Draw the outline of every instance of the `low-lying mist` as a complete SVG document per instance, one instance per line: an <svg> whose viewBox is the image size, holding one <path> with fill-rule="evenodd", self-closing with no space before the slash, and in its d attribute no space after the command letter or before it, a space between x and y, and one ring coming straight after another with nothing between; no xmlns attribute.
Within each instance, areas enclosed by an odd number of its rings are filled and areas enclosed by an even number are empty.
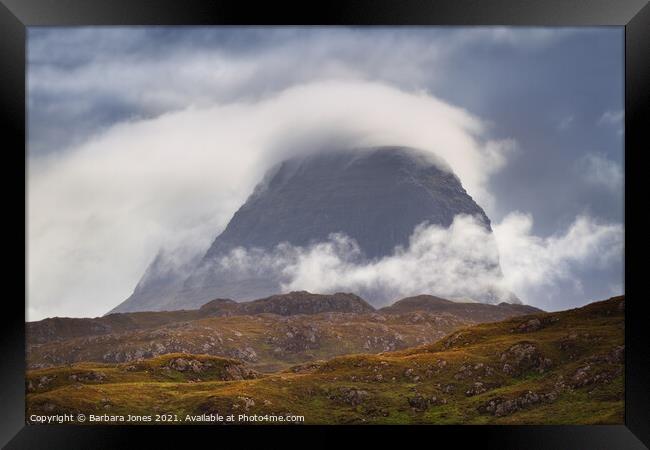
<svg viewBox="0 0 650 450"><path fill-rule="evenodd" d="M277 283L279 292L305 290L318 293L351 292L361 296L377 307L384 306L404 297L422 294L429 294L456 300L496 303L503 301L529 303L534 297L536 306L546 307L539 299L561 297L568 284L570 289L581 289L575 281L577 271L589 267L596 269L621 260L623 251L623 231L620 225L599 224L586 216L578 217L565 232L544 239L531 235L532 219L528 214L512 213L494 227L494 233L490 233L473 216L457 215L449 229L424 223L415 228L407 248L397 247L391 256L367 261L354 240L342 234L332 234L327 241L301 247L283 243L270 250L237 248L213 261L203 269L218 279L243 280L267 279Z"/></svg>

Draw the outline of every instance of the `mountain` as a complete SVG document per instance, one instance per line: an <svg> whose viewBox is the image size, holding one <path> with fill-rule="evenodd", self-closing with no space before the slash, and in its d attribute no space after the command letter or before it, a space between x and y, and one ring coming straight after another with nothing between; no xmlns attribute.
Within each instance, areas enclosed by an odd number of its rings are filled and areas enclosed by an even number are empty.
<svg viewBox="0 0 650 450"><path fill-rule="evenodd" d="M415 226L425 221L447 227L452 223L454 216L461 213L478 216L487 228L491 224L485 213L464 190L459 179L447 168L446 164L414 149L399 147L381 147L351 151L327 152L289 159L272 170L233 217L224 231L216 238L205 256L206 261L223 254L238 246L270 249L284 241L296 246L304 246L310 243L326 240L331 233L342 233L354 239L368 258L375 258L391 254L397 245L406 246Z"/></svg>
<svg viewBox="0 0 650 450"><path fill-rule="evenodd" d="M330 295L313 294L306 291L299 291L286 294L276 295L254 301L238 303L228 299L217 299L207 303L200 308L203 311L210 311L216 314L225 313L231 315L252 315L265 313L289 316L300 314L316 314L324 312L367 313L374 312L375 309L364 300L354 294L338 293Z"/></svg>
<svg viewBox="0 0 650 450"><path fill-rule="evenodd" d="M291 158L271 169L217 237L203 256L177 270L171 270L161 254L154 260L130 297L110 312L196 308L213 298L229 298L239 301L263 297L280 293L283 273L281 268L266 269L261 261L284 243L301 247L325 241L334 233L342 234L356 241L360 251L359 259L367 261L392 254L397 246L407 247L415 227L423 222L448 228L457 214L473 215L486 229L491 230L489 218L464 189L460 181L444 162L416 149L401 147L379 147L342 151L332 151ZM227 259L236 248L255 250L247 267L243 267L238 254Z"/></svg>
<svg viewBox="0 0 650 450"><path fill-rule="evenodd" d="M247 415L304 416L305 424L622 424L624 420L624 297L617 297L568 311L527 315L501 321L459 328L434 342L397 351L346 355L298 364L276 373L259 373L246 364L227 358L181 352L142 360L117 363L86 362L28 371L26 378L26 398L27 418L34 414L151 414L155 412L177 415L179 423L191 423L187 416L243 414ZM365 332L352 322L350 338ZM226 342L231 324L219 328ZM390 322L392 314L387 314L385 324ZM253 317L265 321L264 314ZM345 346L347 337L338 342Z"/></svg>
<svg viewBox="0 0 650 450"><path fill-rule="evenodd" d="M410 298L396 302L395 307L376 310L357 295L342 293L323 295L300 291L240 303L229 299L215 299L194 310L155 312L116 313L98 318L79 319L71 318L53 318L27 323L27 361L30 368L47 367L86 361L109 363L133 362L172 353L192 353L240 359L259 371L272 371L298 364L352 353L374 353L403 349L436 341L448 333L466 325L502 319L541 311L534 308L517 305L513 308L471 303L456 303L432 297L426 301L413 302Z"/></svg>
<svg viewBox="0 0 650 450"><path fill-rule="evenodd" d="M465 303L452 301L429 295L421 295L419 296L409 297L398 301L387 307L381 308L379 311L386 314L397 314L416 311L424 311L432 313L449 313L464 319L479 322L499 321L514 316L544 312L532 306L520 304L514 304L503 302L497 305L492 305L480 303Z"/></svg>
<svg viewBox="0 0 650 450"><path fill-rule="evenodd" d="M186 322L221 315L252 315L266 313L286 316L302 314L315 314L324 312L365 313L375 312L374 308L358 296L352 294L338 293L327 295L314 294L304 291L298 291L247 302L236 302L230 299L214 299L195 310L159 311L148 311L110 314L97 318L49 318L34 322L26 322L27 332L31 344L39 344L87 336L104 335L155 328L178 322Z"/></svg>

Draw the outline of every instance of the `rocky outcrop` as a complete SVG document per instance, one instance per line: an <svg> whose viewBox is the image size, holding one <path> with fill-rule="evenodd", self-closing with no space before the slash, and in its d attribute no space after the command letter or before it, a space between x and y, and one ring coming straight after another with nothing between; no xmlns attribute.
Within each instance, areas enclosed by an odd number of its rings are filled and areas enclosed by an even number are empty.
<svg viewBox="0 0 650 450"><path fill-rule="evenodd" d="M333 393L329 394L328 398L336 402L341 403L352 406L357 406L362 404L371 398L372 396L369 392L365 390L352 387L341 387L339 390Z"/></svg>
<svg viewBox="0 0 650 450"><path fill-rule="evenodd" d="M479 414L490 414L497 417L501 417L510 415L522 409L526 409L544 402L551 403L557 399L557 395L555 392L543 393L539 393L532 391L527 391L516 397L512 398L508 398L498 397L490 400L478 407Z"/></svg>
<svg viewBox="0 0 650 450"><path fill-rule="evenodd" d="M552 363L551 359L545 357L538 348L537 345L531 342L524 341L513 345L500 355L500 361L502 364L502 370L505 374L516 377L521 375L529 371L534 370L541 373L552 367Z"/></svg>

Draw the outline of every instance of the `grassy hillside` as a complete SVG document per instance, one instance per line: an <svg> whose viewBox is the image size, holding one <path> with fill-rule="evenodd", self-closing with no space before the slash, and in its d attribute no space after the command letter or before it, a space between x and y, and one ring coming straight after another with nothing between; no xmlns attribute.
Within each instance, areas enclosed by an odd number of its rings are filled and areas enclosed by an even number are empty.
<svg viewBox="0 0 650 450"><path fill-rule="evenodd" d="M306 423L388 423L481 424L485 423L552 424L623 423L624 297L618 297L565 312L536 314L463 328L434 343L400 351L350 355L298 365L277 373L261 375L234 360L197 355L168 355L135 363L111 364L86 363L63 367L35 370L28 372L27 414L83 413L88 414L176 414L181 424L187 414L304 415Z"/></svg>
<svg viewBox="0 0 650 450"><path fill-rule="evenodd" d="M434 342L450 332L468 324L489 322L540 311L524 305L488 305L472 303L457 303L430 296L421 296L399 301L392 307L376 311L362 299L352 294L322 295L299 291L241 303L226 299L215 299L196 310L180 311L121 313L93 319L53 318L27 324L27 362L30 369L51 367L79 362L124 363L171 353L205 354L241 359L261 371L272 372L297 364L346 354L391 351Z"/></svg>
<svg viewBox="0 0 650 450"><path fill-rule="evenodd" d="M31 344L28 349L28 364L30 368L46 367L88 361L119 363L154 357L169 353L191 353L236 358L246 362L260 371L273 372L299 363L354 353L375 353L406 348L436 341L450 332L469 323L452 315L414 312L406 314L385 316L378 314L326 313L285 317L271 314L248 316L218 316L171 323L158 327L132 330L116 333L78 337L41 344Z"/></svg>

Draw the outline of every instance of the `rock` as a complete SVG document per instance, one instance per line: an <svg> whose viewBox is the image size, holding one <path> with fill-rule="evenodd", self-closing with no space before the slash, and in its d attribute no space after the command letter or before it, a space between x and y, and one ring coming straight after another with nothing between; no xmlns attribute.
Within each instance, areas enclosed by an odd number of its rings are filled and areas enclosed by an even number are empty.
<svg viewBox="0 0 650 450"><path fill-rule="evenodd" d="M307 362L309 363L305 363L291 367L290 370L295 373L312 373L318 370L322 367L322 362Z"/></svg>
<svg viewBox="0 0 650 450"><path fill-rule="evenodd" d="M484 383L480 382L475 382L465 393L465 395L469 397L470 396L478 395L487 391L487 388Z"/></svg>
<svg viewBox="0 0 650 450"><path fill-rule="evenodd" d="M574 388L579 388L594 384L605 384L611 382L613 378L622 372L622 366L620 370L609 370L597 369L591 364L586 364L576 370L571 378L570 385Z"/></svg>
<svg viewBox="0 0 650 450"><path fill-rule="evenodd" d="M168 367L177 371L183 372L187 370L189 365L188 361L186 359L182 358L175 358L168 363Z"/></svg>
<svg viewBox="0 0 650 450"><path fill-rule="evenodd" d="M550 403L554 402L557 398L558 396L556 392L555 391L551 391L551 392L545 394L541 394L541 397L543 401Z"/></svg>
<svg viewBox="0 0 650 450"><path fill-rule="evenodd" d="M47 388L56 377L56 375L48 376L49 375L45 375L38 378L37 381L36 387L34 389L34 384L32 382L32 386L33 390L39 389L43 389Z"/></svg>
<svg viewBox="0 0 650 450"><path fill-rule="evenodd" d="M543 402L554 402L557 398L557 394L552 391L548 393L537 393L533 391L527 391L514 398L507 398L499 397L492 399L481 405L476 409L482 414L490 414L499 417L510 415L522 409L525 409Z"/></svg>
<svg viewBox="0 0 650 450"><path fill-rule="evenodd" d="M443 391L446 393L453 393L455 390L455 385L453 384L448 384L443 387Z"/></svg>
<svg viewBox="0 0 650 450"><path fill-rule="evenodd" d="M408 403L411 407L417 411L425 411L429 406L429 400L424 397L419 393L414 396L407 398Z"/></svg>
<svg viewBox="0 0 650 450"><path fill-rule="evenodd" d="M463 344L463 338L465 337L465 333L463 332L455 332L444 341L443 345L445 349L448 349L452 347L458 346Z"/></svg>
<svg viewBox="0 0 650 450"><path fill-rule="evenodd" d="M505 374L510 375L515 375L516 373L515 369L509 364L507 363L505 363L502 368L502 370Z"/></svg>
<svg viewBox="0 0 650 450"><path fill-rule="evenodd" d="M615 347L609 352L605 354L595 355L587 359L592 362L598 363L617 364L623 364L625 356L625 349L624 345L620 345Z"/></svg>
<svg viewBox="0 0 650 450"><path fill-rule="evenodd" d="M243 408L248 411L251 407L255 406L255 401L251 398L243 396L241 396L237 398L239 399L242 404Z"/></svg>
<svg viewBox="0 0 650 450"><path fill-rule="evenodd" d="M177 371L182 372L191 371L197 373L201 372L203 369L202 364L198 360L194 359L190 360L183 358L175 358L169 362L169 367Z"/></svg>
<svg viewBox="0 0 650 450"><path fill-rule="evenodd" d="M233 380L252 379L257 378L259 374L253 370L247 367L240 364L229 364L224 367L226 373L223 378L224 381Z"/></svg>
<svg viewBox="0 0 650 450"><path fill-rule="evenodd" d="M88 372L80 373L70 375L69 378L71 381L82 382L90 382L103 381L106 377L104 373L93 371Z"/></svg>
<svg viewBox="0 0 650 450"><path fill-rule="evenodd" d="M542 328L542 321L537 318L533 318L524 322L517 326L515 330L516 332L525 333L537 331Z"/></svg>
<svg viewBox="0 0 650 450"><path fill-rule="evenodd" d="M338 393L327 396L332 400L338 401L352 406L358 406L366 401L371 398L371 394L367 391L355 388L347 387L343 387L339 389Z"/></svg>
<svg viewBox="0 0 650 450"><path fill-rule="evenodd" d="M545 358L534 343L524 341L513 345L500 355L500 360L503 364L502 371L508 375L515 376L519 376L530 370L535 370L542 373L552 366L552 362L549 358Z"/></svg>
<svg viewBox="0 0 650 450"><path fill-rule="evenodd" d="M426 397L420 393L416 392L412 397L407 397L407 401L410 407L414 409L415 411L422 412L428 409L430 406L446 404L447 400L443 398L438 397L434 395L430 397Z"/></svg>
<svg viewBox="0 0 650 450"><path fill-rule="evenodd" d="M453 375L456 380L462 380L470 378L475 378L482 379L480 378L493 375L494 369L490 366L483 363L478 363L473 365L469 363L466 363L461 366L456 374Z"/></svg>

